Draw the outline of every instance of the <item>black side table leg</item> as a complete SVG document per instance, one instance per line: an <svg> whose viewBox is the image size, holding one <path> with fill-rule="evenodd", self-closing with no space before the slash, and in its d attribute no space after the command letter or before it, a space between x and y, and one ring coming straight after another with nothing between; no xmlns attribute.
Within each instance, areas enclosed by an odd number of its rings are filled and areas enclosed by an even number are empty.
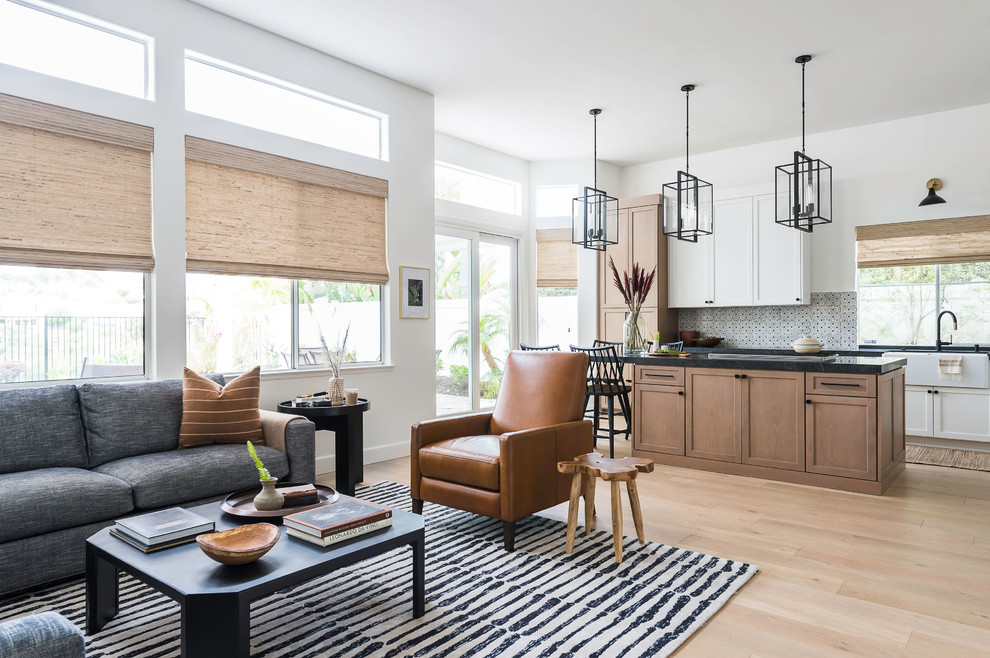
<svg viewBox="0 0 990 658"><path fill-rule="evenodd" d="M413 549L413 610L414 618L421 618L425 613L425 532L415 541L411 544Z"/></svg>
<svg viewBox="0 0 990 658"><path fill-rule="evenodd" d="M86 631L88 635L97 634L118 612L118 580L119 572L116 566L100 557L92 546L87 543L86 548Z"/></svg>
<svg viewBox="0 0 990 658"><path fill-rule="evenodd" d="M181 657L186 658L247 658L250 654L250 602L234 594L187 596L181 605Z"/></svg>

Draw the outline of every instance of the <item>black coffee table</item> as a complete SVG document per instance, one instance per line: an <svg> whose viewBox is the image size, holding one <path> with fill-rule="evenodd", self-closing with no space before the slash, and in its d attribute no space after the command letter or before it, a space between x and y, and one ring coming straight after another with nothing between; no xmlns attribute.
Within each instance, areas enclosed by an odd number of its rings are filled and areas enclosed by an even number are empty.
<svg viewBox="0 0 990 658"><path fill-rule="evenodd" d="M118 613L118 575L122 570L178 602L181 607L181 655L187 658L245 657L250 655L250 602L282 589L404 546L411 546L413 554L413 614L417 619L425 613L425 538L423 517L394 509L392 526L325 548L286 535L284 528L277 544L257 562L240 566L224 566L208 558L195 542L149 554L145 554L109 534L105 528L86 540L86 608L87 634L95 634ZM222 513L218 502L190 508L202 516L216 520L217 531L245 524L243 519Z"/></svg>

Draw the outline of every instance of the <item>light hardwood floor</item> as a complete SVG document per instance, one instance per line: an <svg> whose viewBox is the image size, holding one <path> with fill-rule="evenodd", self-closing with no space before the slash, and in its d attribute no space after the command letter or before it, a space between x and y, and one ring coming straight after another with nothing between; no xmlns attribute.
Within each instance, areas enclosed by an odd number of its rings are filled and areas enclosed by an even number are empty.
<svg viewBox="0 0 990 658"><path fill-rule="evenodd" d="M927 656L941 658L990 657L990 473L911 464L885 496L874 496L663 466L638 478L647 539L759 565L760 572L700 631L675 654L679 658L863 656ZM409 484L409 460L405 458L365 466L365 482L387 480ZM610 528L608 487L597 487L597 501L599 527ZM546 511L546 515L566 522L565 504ZM625 534L633 528L627 500L623 500ZM616 441L616 457L629 455L628 441ZM319 481L332 485L332 476L321 476Z"/></svg>

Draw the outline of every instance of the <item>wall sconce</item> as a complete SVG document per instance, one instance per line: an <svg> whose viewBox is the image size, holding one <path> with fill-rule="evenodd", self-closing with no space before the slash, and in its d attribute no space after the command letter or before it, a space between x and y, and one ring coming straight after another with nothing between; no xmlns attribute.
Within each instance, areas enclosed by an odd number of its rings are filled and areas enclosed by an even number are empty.
<svg viewBox="0 0 990 658"><path fill-rule="evenodd" d="M928 194L919 204L919 206L926 206L936 204L946 203L946 200L937 195L936 191L940 190L942 186L942 181L938 178L931 178L926 184L928 190Z"/></svg>

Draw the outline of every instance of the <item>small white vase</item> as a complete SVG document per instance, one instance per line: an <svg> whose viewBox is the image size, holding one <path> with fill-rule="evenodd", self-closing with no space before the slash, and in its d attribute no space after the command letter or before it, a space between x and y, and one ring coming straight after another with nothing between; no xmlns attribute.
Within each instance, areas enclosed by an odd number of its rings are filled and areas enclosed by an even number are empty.
<svg viewBox="0 0 990 658"><path fill-rule="evenodd" d="M344 388L344 380L340 377L331 377L328 381L327 395L330 400L332 405L343 405L345 397Z"/></svg>

